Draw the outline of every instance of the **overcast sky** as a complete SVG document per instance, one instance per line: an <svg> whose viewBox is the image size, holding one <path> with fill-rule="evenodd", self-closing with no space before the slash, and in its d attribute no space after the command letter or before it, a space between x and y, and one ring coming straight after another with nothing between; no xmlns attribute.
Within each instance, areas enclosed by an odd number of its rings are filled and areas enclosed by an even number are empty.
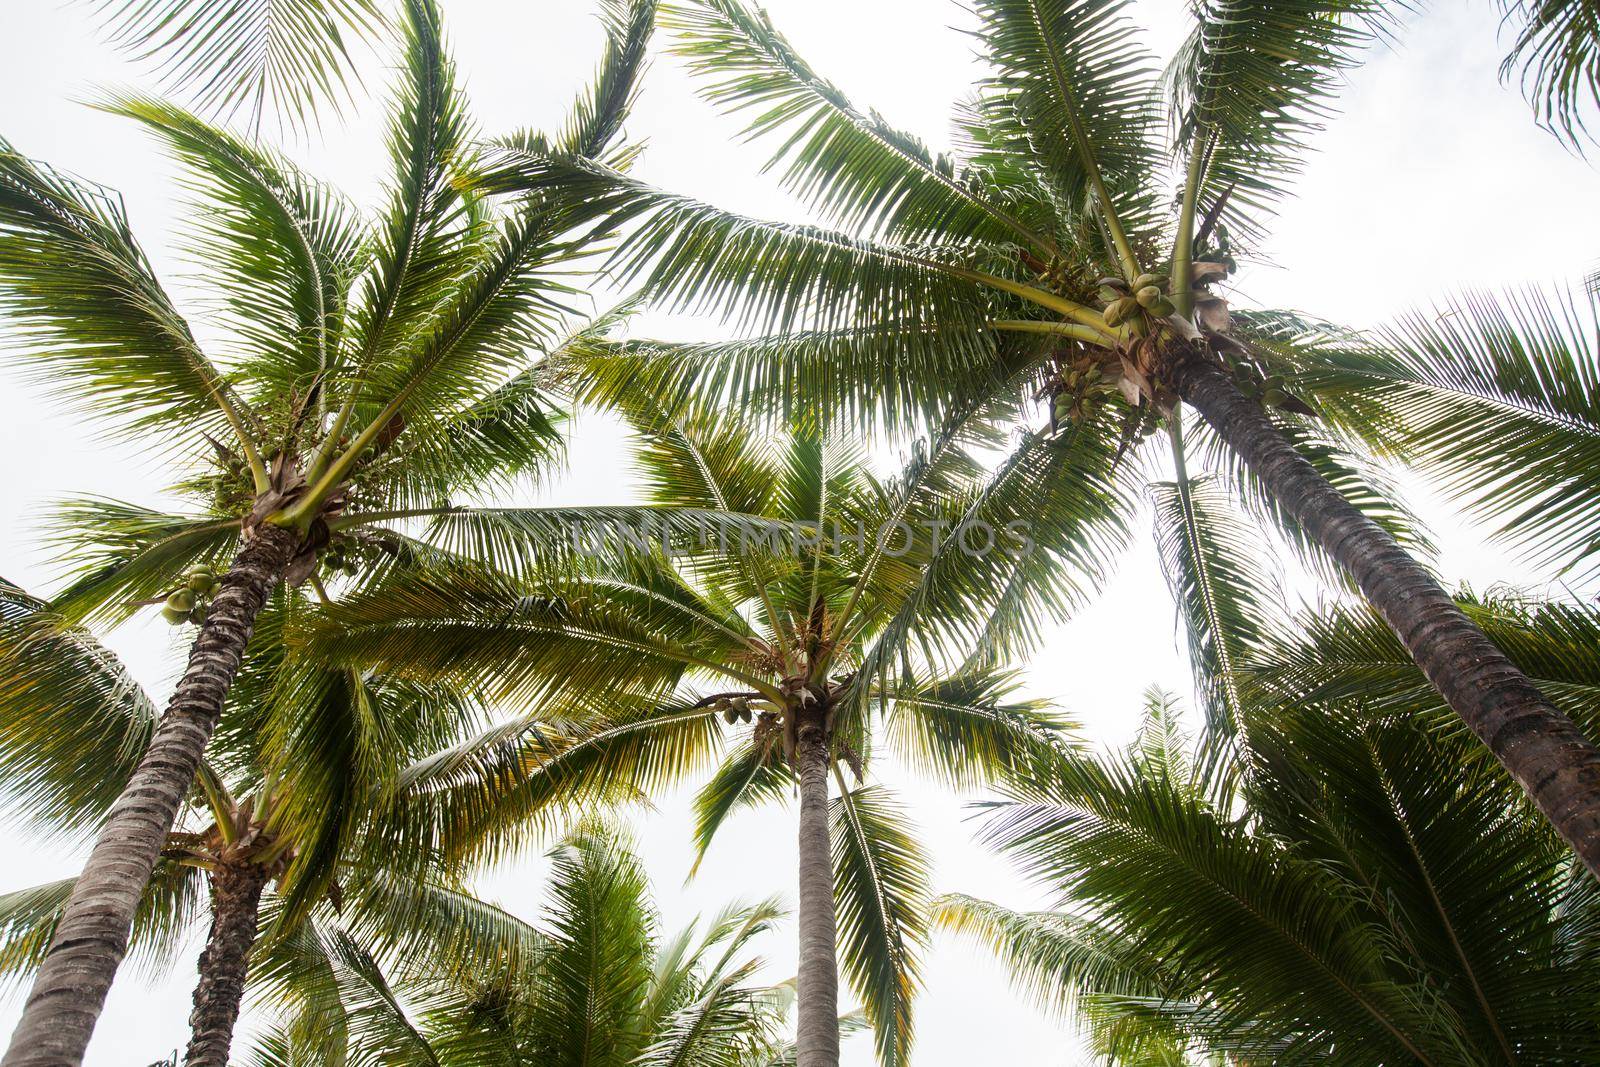
<svg viewBox="0 0 1600 1067"><path fill-rule="evenodd" d="M1379 54L1350 77L1342 108L1276 227L1267 266L1252 267L1241 279L1242 295L1251 303L1302 310L1362 327L1457 288L1575 279L1600 261L1600 206L1595 171L1535 128L1520 98L1499 84L1495 9L1479 1L1448 5L1415 20L1400 48ZM124 192L134 225L158 269L180 295L192 291L171 239L181 208L171 165L133 125L81 106L99 85L149 85L120 56L98 43L83 8L48 0L7 0L0 22L0 135L24 152ZM770 0L771 17L818 69L898 125L942 146L951 103L964 93L976 71L965 10L946 0ZM1033 691L1056 698L1097 744L1119 744L1137 721L1140 692L1151 683L1190 693L1171 605L1146 536L1130 550L1105 597L1050 637L1028 676ZM45 591L59 578L39 544L38 523L50 500L89 493L159 504L164 477L153 457L120 455L8 366L0 365L0 484L7 505L0 529L0 576ZM600 39L590 0L443 0L449 34L481 127L488 134L553 123L593 67ZM915 1061L928 1067L1000 1062L1068 1064L1080 1061L1067 1027L1039 1016L1007 989L1000 968L968 948L939 938L927 961ZM758 173L761 155L734 142L737 127L700 102L673 59L657 57L629 130L650 145L639 171L655 183L754 214L794 218L801 212ZM793 877L793 812L763 810L736 818L691 883L685 797L665 797L636 823L669 929L734 898L788 894ZM198 938L165 976L123 971L88 1056L90 1065L143 1065L183 1046ZM936 886L1036 907L1044 898L971 844L962 801L909 782L891 766L878 768L914 808L937 863ZM289 146L308 166L369 203L383 166L381 106L365 99L313 143ZM608 425L590 419L579 424L571 471L561 482L521 502L598 503L631 498L626 456ZM1422 500L1442 544L1441 568L1450 580L1531 582L1535 577L1451 512ZM75 873L83 850L0 827L0 893ZM165 700L183 651L160 620L137 620L107 638L161 702ZM482 892L529 919L538 915L543 867L535 854L484 876ZM1165 52L1183 32L1181 3L1145 0L1136 6L1155 47ZM774 980L793 973L790 930L763 944ZM645 328L685 336L717 336L716 325L652 317ZM0 1000L0 1033L9 1034L21 1005L15 988ZM388 71L387 58L365 62L366 85L381 91ZM872 1063L868 1040L847 1044L848 1064Z"/></svg>

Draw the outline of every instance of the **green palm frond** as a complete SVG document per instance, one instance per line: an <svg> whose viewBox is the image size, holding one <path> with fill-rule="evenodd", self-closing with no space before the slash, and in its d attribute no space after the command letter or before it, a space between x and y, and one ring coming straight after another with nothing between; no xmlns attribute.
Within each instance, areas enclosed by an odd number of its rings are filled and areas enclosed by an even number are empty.
<svg viewBox="0 0 1600 1067"><path fill-rule="evenodd" d="M1340 1034L1369 1057L1376 1048L1394 1049L1395 1056L1416 1056L1431 1043L1431 1019L1410 991L1384 972L1396 952L1391 933L1364 921L1357 898L1320 864L1293 856L1285 844L1249 834L1241 825L1221 818L1195 792L1163 776L1156 767L1117 760L1073 761L997 810L990 838L1046 884L1071 888L1072 899L1104 916L1103 921L1132 932L1139 953L1178 974L1206 974L1207 961L1228 960L1227 980L1206 990L1215 1000L1214 1032L1231 1032L1248 1022L1253 1036L1295 1033L1304 1023L1303 1004L1313 1000L1335 1015ZM1301 1033L1283 1056L1304 1055L1326 1049L1326 1030ZM1280 1000L1250 995L1258 987L1278 996L1288 987L1295 993ZM1168 991L1183 995L1189 990L1181 983Z"/></svg>
<svg viewBox="0 0 1600 1067"><path fill-rule="evenodd" d="M477 182L490 191L518 192L543 188L560 189L565 199L586 204L588 213L611 229L629 228L629 239L606 267L619 279L638 280L642 295L678 310L719 313L782 331L807 323L825 329L891 318L913 311L938 324L979 322L984 314L981 293L962 273L986 264L982 256L966 248L881 244L814 227L767 222L734 214L690 198L667 193L594 162L507 148L494 155Z"/></svg>
<svg viewBox="0 0 1600 1067"><path fill-rule="evenodd" d="M1142 210L1118 195L1132 192L1137 199L1153 170L1156 152L1155 59L1145 48L1122 0L1076 0L1066 4L1041 0L981 0L975 6L983 50L996 72L989 90L1007 103L1012 113L1004 118L1013 153L1041 168L1062 203L1098 205L1111 232L1105 254L1132 278L1138 265L1120 219L1135 220Z"/></svg>
<svg viewBox="0 0 1600 1067"><path fill-rule="evenodd" d="M1337 344L1323 351L1321 365L1307 374L1319 404L1351 434L1366 433L1374 444L1436 476L1471 509L1500 523L1500 535L1515 543L1530 546L1541 564L1557 564L1585 573L1600 565L1600 535L1591 519L1597 504L1595 483L1587 474L1600 459L1600 359L1595 347L1596 300L1568 292L1530 289L1504 295L1468 294L1428 312L1409 315L1366 345Z"/></svg>
<svg viewBox="0 0 1600 1067"><path fill-rule="evenodd" d="M794 788L794 775L783 759L782 745L773 736L762 743L751 741L739 744L721 762L712 776L694 796L696 867L702 861L715 835L727 818L740 808L785 799Z"/></svg>
<svg viewBox="0 0 1600 1067"><path fill-rule="evenodd" d="M1028 775L1040 761L1047 761L1071 741L1072 724L1053 712L1048 702L1018 696L1019 677L1009 671L979 671L903 685L886 694L888 705L884 721L885 740L899 759L939 782L963 789Z"/></svg>
<svg viewBox="0 0 1600 1067"><path fill-rule="evenodd" d="M133 956L154 973L170 963L202 912L205 879L201 869L175 860L160 858L136 911L129 942ZM33 973L45 955L74 884L74 879L65 879L0 895L0 978L12 978Z"/></svg>
<svg viewBox="0 0 1600 1067"><path fill-rule="evenodd" d="M150 698L119 660L85 630L69 626L51 612L47 604L0 580L0 779L9 809L58 831L81 833L95 829L129 778L154 731L158 713Z"/></svg>
<svg viewBox="0 0 1600 1067"><path fill-rule="evenodd" d="M1059 912L1018 912L994 903L959 894L946 894L933 902L932 922L935 929L978 942L1004 962L1011 985L1030 996L1039 1007L1062 1018L1092 1011L1088 1002L1107 995L1160 996L1167 985L1158 965L1136 951L1113 929L1103 927L1088 919Z"/></svg>
<svg viewBox="0 0 1600 1067"><path fill-rule="evenodd" d="M1423 969L1442 1003L1430 1009L1453 1022L1453 1039L1484 1057L1512 1055L1513 1048L1542 1062L1563 1062L1597 1041L1594 1028L1582 1024L1567 1032L1552 1001L1565 989L1597 983L1600 976L1557 967L1543 954L1551 918L1550 891L1561 883L1568 861L1547 827L1510 809L1503 773L1488 764L1462 770L1473 742L1460 737L1440 739L1421 722L1318 709L1271 717L1251 727L1253 808L1273 830L1295 839L1302 853L1337 866L1393 934L1403 962L1391 969Z"/></svg>
<svg viewBox="0 0 1600 1067"><path fill-rule="evenodd" d="M370 36L383 22L382 8L372 0L246 0L222 5L202 0L94 0L95 14L107 23L111 42L159 72L168 87L193 94L202 109L227 113L247 110L257 126L268 109L279 111L297 127L313 126L317 105L340 102L347 88L351 58L347 42Z"/></svg>
<svg viewBox="0 0 1600 1067"><path fill-rule="evenodd" d="M100 104L105 110L137 120L151 129L186 168L182 183L195 198L196 223L189 255L204 268L207 285L221 296L231 333L252 384L304 397L337 360L350 290L367 254L357 210L339 194L302 173L293 163L268 149L257 147L167 102L140 95L118 95Z"/></svg>
<svg viewBox="0 0 1600 1067"><path fill-rule="evenodd" d="M828 331L798 330L779 336L697 343L641 341L605 343L575 354L569 368L582 396L607 403L629 394L653 396L666 412L738 406L748 411L776 416L784 425L827 425L836 419L845 427L893 433L945 421L959 396L998 385L996 339L992 331L959 324L935 327L889 322Z"/></svg>
<svg viewBox="0 0 1600 1067"><path fill-rule="evenodd" d="M1567 992L1600 983L1600 972L1581 948L1593 894L1570 895L1571 858L1498 767L1475 757L1476 741L1420 715L1415 693L1426 684L1357 673L1343 689L1282 688L1250 702L1239 736L1240 788L1220 806L1194 782L1188 749L1165 702L1124 755L1089 758L1069 754L992 810L991 837L1063 903L1058 914L1024 915L957 897L940 914L945 926L985 940L1020 976L1019 984L1049 1006L1079 1014L1100 1048L1126 1062L1167 1062L1174 1049L1291 1063L1361 1064L1383 1046L1410 1062L1585 1062L1600 1031L1589 1020L1561 1022ZM1564 634L1545 649L1547 671L1583 686L1584 639ZM1328 676L1339 676L1349 647L1322 642ZM1518 608L1500 605L1504 629Z"/></svg>
<svg viewBox="0 0 1600 1067"><path fill-rule="evenodd" d="M618 700L608 715L589 717L583 724L521 719L491 728L455 746L411 763L397 778L392 799L376 819L376 833L389 849L417 849L449 858L494 857L512 852L529 836L528 830L550 825L552 818L610 802L625 801L682 780L707 764L721 732L711 707L678 704L629 706Z"/></svg>
<svg viewBox="0 0 1600 1067"><path fill-rule="evenodd" d="M327 935L328 954L336 976L349 1032L350 1067L443 1067L438 1054L391 986L378 961L354 938L336 928Z"/></svg>
<svg viewBox="0 0 1600 1067"><path fill-rule="evenodd" d="M453 496L479 496L539 480L558 469L566 456L566 441L560 430L566 417L550 396L537 370L515 375L491 391L428 419L428 433L409 436L402 447L403 455L378 480L387 503L398 509L426 509Z"/></svg>
<svg viewBox="0 0 1600 1067"><path fill-rule="evenodd" d="M50 519L53 538L62 550L73 581L53 599L52 609L70 621L94 620L123 621L142 605L165 596L176 584L175 578L191 565L224 561L238 541L238 519L165 514L115 500L83 499L59 504Z"/></svg>
<svg viewBox="0 0 1600 1067"><path fill-rule="evenodd" d="M1589 115L1600 103L1600 13L1591 0L1574 0L1560 3L1523 0L1501 0L1500 7L1508 21L1521 21L1512 50L1502 65L1501 75L1508 80L1520 68L1520 84L1541 124L1558 134L1568 145L1579 146L1589 135Z"/></svg>
<svg viewBox="0 0 1600 1067"><path fill-rule="evenodd" d="M131 232L121 199L110 191L77 182L23 156L0 140L0 301L15 329L14 350L28 361L33 377L68 400L129 429L160 431L196 445L198 429L227 437L232 429L243 437L250 416L223 375L202 352L189 327L173 305Z"/></svg>
<svg viewBox="0 0 1600 1067"><path fill-rule="evenodd" d="M762 11L751 11L737 0L697 0L667 8L667 25L683 38L674 50L688 61L691 71L708 81L701 94L728 113L752 113L745 136L782 138L771 165L787 163L783 182L794 192L827 211L831 221L850 228L881 229L897 241L918 242L936 235L1028 244L1046 255L1053 251L1049 222L1025 221L1014 206L996 202L947 157L935 155L916 138L894 128L879 115L859 112L839 88L817 75L790 46Z"/></svg>
<svg viewBox="0 0 1600 1067"><path fill-rule="evenodd" d="M648 882L641 864L613 834L592 830L565 842L552 853L553 864L547 891L546 925L552 945L539 970L539 995L531 1006L529 1053L536 1062L569 1065L626 1061L619 1054L634 1037L627 1022L652 980L648 962L656 937L656 917L648 902Z"/></svg>
<svg viewBox="0 0 1600 1067"><path fill-rule="evenodd" d="M473 265L472 240L480 235L461 225L465 208L451 176L471 132L453 63L443 49L441 16L431 0L407 0L400 95L391 115L387 142L394 170L374 244L373 263L362 279L350 326L354 353L349 359L354 388L384 353L405 352L418 323L426 321Z"/></svg>
<svg viewBox="0 0 1600 1067"><path fill-rule="evenodd" d="M1416 715L1442 713L1444 705L1379 617L1368 611L1341 607L1293 620L1245 670L1249 688L1274 701L1292 704L1355 700ZM1458 606L1588 733L1600 726L1600 663L1594 642L1600 637L1600 617L1584 606L1556 601L1523 603L1513 599L1458 600ZM1438 726L1459 730L1446 715L1438 714L1431 720Z"/></svg>
<svg viewBox="0 0 1600 1067"><path fill-rule="evenodd" d="M469 978L499 968L514 970L534 966L548 946L546 936L531 925L499 907L435 877L417 880L392 870L364 870L358 867L356 877L351 877L345 927L382 960L423 961L431 971L454 978Z"/></svg>
<svg viewBox="0 0 1600 1067"><path fill-rule="evenodd" d="M831 801L831 831L841 966L874 1028L879 1061L887 1066L906 1063L913 1037L911 1002L918 984L920 952L925 944L930 861L910 831L903 810L883 788L871 785L848 790L840 777L841 794Z"/></svg>
<svg viewBox="0 0 1600 1067"><path fill-rule="evenodd" d="M602 0L600 14L606 33L605 52L593 83L573 106L566 126L554 142L559 152L598 159L617 141L634 99L657 17L657 0Z"/></svg>
<svg viewBox="0 0 1600 1067"><path fill-rule="evenodd" d="M1260 235L1260 214L1270 209L1299 172L1312 140L1329 116L1344 73L1375 40L1387 16L1384 5L1368 0L1299 0L1288 5L1271 0L1203 0L1190 6L1196 23L1165 73L1179 150L1202 167L1197 206L1200 212L1215 212L1225 224L1248 236Z"/></svg>
<svg viewBox="0 0 1600 1067"><path fill-rule="evenodd" d="M424 681L451 679L505 695L516 694L529 699L551 700L563 695L665 692L689 670L715 671L741 679L748 676L726 664L745 648L740 636L711 624L691 607L645 588L614 584L589 588L575 581L553 591L525 588L507 579L480 571L416 577L352 595L306 622L302 653L334 665L377 667L398 677Z"/></svg>
<svg viewBox="0 0 1600 1067"><path fill-rule="evenodd" d="M1180 462L1176 482L1151 485L1157 551L1188 642L1189 658L1206 713L1208 743L1219 751L1228 748L1243 716L1238 672L1245 659L1262 644L1264 628L1286 610L1282 602L1280 577L1273 572L1270 554L1252 529L1241 522L1209 476L1191 477ZM1174 449L1181 455L1181 438L1175 438Z"/></svg>
<svg viewBox="0 0 1600 1067"><path fill-rule="evenodd" d="M792 528L782 521L710 508L617 505L588 507L513 508L434 507L354 515L334 521L334 528L381 529L387 538L392 526L414 518L428 521L416 544L436 554L433 565L447 569L450 561L461 567L550 582L604 566L622 570L649 565L650 558L664 551L704 551L710 546L727 546L731 553L757 555L776 553L792 538Z"/></svg>
<svg viewBox="0 0 1600 1067"><path fill-rule="evenodd" d="M1062 618L1095 590L1125 539L1129 501L1113 470L1115 428L1109 416L1077 424L1059 439L1038 431L1025 436L995 472L974 489L958 493L935 512L914 515L915 520L939 519L947 532L937 549L925 538L925 556L896 560L872 595L889 612L862 657L863 676L873 676L897 662L902 652L914 645L946 650L955 662L985 667L1003 663L1029 648L1048 620ZM986 552L987 535L957 536L964 529L991 530L995 542Z"/></svg>

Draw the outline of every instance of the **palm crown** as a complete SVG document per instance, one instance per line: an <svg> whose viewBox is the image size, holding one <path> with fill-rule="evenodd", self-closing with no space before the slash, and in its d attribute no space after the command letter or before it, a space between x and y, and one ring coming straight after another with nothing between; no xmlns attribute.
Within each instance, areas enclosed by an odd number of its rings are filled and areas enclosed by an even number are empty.
<svg viewBox="0 0 1600 1067"><path fill-rule="evenodd" d="M951 423L896 479L879 481L851 445L822 434L761 435L726 419L669 418L631 394L616 399L641 432L638 458L652 504L686 513L718 509L770 522L679 541L671 554L635 550L631 558L539 580L464 569L397 579L346 598L309 621L301 654L333 666L358 664L422 680L447 678L513 695L540 710L408 772L398 803L426 797L414 820L395 816L410 838L396 845L470 856L497 852L553 793L569 797L657 786L701 768L730 726L737 740L697 796L697 845L703 852L725 817L742 807L785 797L809 728L823 736L839 792L831 810L832 865L845 968L863 1002L886 1062L902 1062L910 1040L910 1010L926 863L891 799L880 786L849 786L843 765L860 781L879 742L941 781L967 786L1016 774L1061 743L1060 724L1040 704L1016 698L1004 666L1027 642L1031 621L1081 597L1072 564L1088 513L1110 532L1118 522L1093 462L1041 435L1027 439L995 470L979 461L1005 415L987 406ZM558 740L543 726L559 707L573 707L582 727ZM616 538L649 538L649 531L615 529Z"/></svg>
<svg viewBox="0 0 1600 1067"><path fill-rule="evenodd" d="M1117 1063L1193 1062L1199 1053L1290 1063L1517 1061L1577 1063L1593 1059L1600 1023L1588 1009L1600 971L1594 948L1595 884L1447 713L1383 623L1366 612L1342 611L1274 636L1249 663L1247 727L1239 740L1239 777L1228 784L1190 760L1171 701L1155 695L1140 740L1123 754L1060 760L991 809L990 838L1060 899L1059 912L1021 913L961 896L939 902L940 923L984 940L1008 961L1019 985L1053 1007L1080 1011L1099 1050ZM1596 705L1595 612L1573 605L1500 598L1466 606L1551 692L1559 692L1592 725Z"/></svg>
<svg viewBox="0 0 1600 1067"><path fill-rule="evenodd" d="M781 913L772 902L728 907L705 922L669 935L661 931L642 866L624 834L591 825L572 833L552 851L544 914L537 924L518 923L526 951L470 970L424 953L390 965L359 936L343 936L333 943L326 986L264 1040L260 1063L333 1062L401 1064L584 1064L653 1067L684 1063L763 1067L784 1062L781 1025L791 994L756 981L761 959L750 954L751 942L768 932Z"/></svg>
<svg viewBox="0 0 1600 1067"><path fill-rule="evenodd" d="M667 305L710 309L779 330L772 336L712 345L619 344L591 373L601 389L630 384L691 407L717 401L753 402L783 413L842 412L859 426L938 425L975 396L1049 397L1050 425L1091 437L1108 456L1171 449L1177 479L1158 489L1158 539L1184 613L1216 736L1225 739L1239 713L1231 667L1254 639L1241 606L1268 599L1271 583L1251 560L1246 531L1192 468L1218 467L1215 479L1327 569L1346 573L1407 639L1432 680L1578 848L1600 865L1600 753L1485 640L1411 554L1428 543L1361 445L1423 436L1455 453L1457 470L1479 458L1499 422L1423 430L1446 392L1435 327L1418 323L1373 346L1284 314L1232 312L1222 288L1257 243L1331 105L1341 74L1386 27L1383 7L1363 2L1195 4L1193 30L1162 72L1120 3L993 0L973 7L988 74L957 114L958 149L945 157L858 107L808 67L767 20L733 0L672 5L665 16L714 103L750 117L749 135L778 140L773 162L787 184L837 229L763 222L656 189L591 159L514 149L487 158L478 185L508 191L558 181L630 235L610 264ZM1384 413L1382 398L1398 389L1411 395L1397 419ZM1164 424L1169 441L1136 448Z"/></svg>

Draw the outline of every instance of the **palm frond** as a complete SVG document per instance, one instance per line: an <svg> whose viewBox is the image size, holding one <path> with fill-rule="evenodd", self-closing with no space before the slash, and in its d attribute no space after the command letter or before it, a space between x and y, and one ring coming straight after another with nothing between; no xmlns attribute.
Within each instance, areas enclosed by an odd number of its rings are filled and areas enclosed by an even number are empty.
<svg viewBox="0 0 1600 1067"><path fill-rule="evenodd" d="M1387 16L1384 6L1371 0L1301 0L1287 5L1270 0L1201 0L1191 5L1195 25L1168 68L1166 79L1176 131L1175 147L1201 164L1197 206L1245 236L1259 236L1261 218L1298 174L1311 140L1329 116L1343 74L1375 40Z"/></svg>
<svg viewBox="0 0 1600 1067"><path fill-rule="evenodd" d="M158 860L155 870L136 911L129 943L136 960L156 972L172 962L180 946L203 911L205 873L197 867L163 858ZM32 974L46 954L74 884L74 879L65 879L0 895L0 979L14 979Z"/></svg>
<svg viewBox="0 0 1600 1067"><path fill-rule="evenodd" d="M606 31L605 51L594 82L574 104L565 127L554 143L559 152L598 159L617 141L634 100L657 17L658 0L603 0L600 15Z"/></svg>
<svg viewBox="0 0 1600 1067"><path fill-rule="evenodd" d="M773 26L764 12L753 12L737 0L696 0L667 8L666 23L682 37L674 50L688 61L691 71L708 81L701 93L727 113L752 113L745 136L783 138L769 166L786 163L784 186L826 211L831 222L850 229L880 229L897 241L970 238L1026 244L1047 255L1053 250L1049 223L1025 222L1014 206L996 202L985 189L958 170L953 160L933 153L916 138L894 128L880 115L858 111L841 90L815 73Z"/></svg>
<svg viewBox="0 0 1600 1067"><path fill-rule="evenodd" d="M130 429L163 431L194 445L199 429L228 437L230 419L242 436L248 428L248 414L222 374L202 352L189 327L170 300L131 231L119 196L58 174L0 141L0 302L15 328L14 350L27 360L32 377L69 400Z"/></svg>
<svg viewBox="0 0 1600 1067"><path fill-rule="evenodd" d="M1520 84L1541 124L1558 134L1568 145L1579 146L1589 135L1589 114L1600 104L1600 13L1589 0L1561 3L1502 0L1500 7L1508 21L1521 21L1513 47L1500 69L1507 81L1520 66Z"/></svg>
<svg viewBox="0 0 1600 1067"><path fill-rule="evenodd" d="M843 427L892 433L945 421L958 397L998 384L995 334L991 330L964 325L932 326L885 322L829 331L797 330L783 335L715 342L675 343L647 340L601 344L573 353L567 368L584 397L609 403L627 394L652 396L667 413L738 406L754 414L768 414L789 425L825 428L836 421Z"/></svg>
<svg viewBox="0 0 1600 1067"><path fill-rule="evenodd" d="M1600 504L1593 480L1584 475L1600 460L1600 358L1595 343L1597 307L1594 297L1531 289L1505 295L1467 294L1428 313L1413 312L1368 344L1339 344L1323 351L1321 366L1308 372L1318 404L1352 434L1367 432L1374 445L1433 474L1471 510L1500 522L1499 535L1533 550L1539 563L1558 564L1584 575L1600 565L1600 534L1593 519Z"/></svg>
<svg viewBox="0 0 1600 1067"><path fill-rule="evenodd" d="M433 0L405 0L405 34L400 92L390 119L387 143L394 170L374 244L372 264L361 281L351 317L352 354L347 359L353 379L347 389L358 389L362 376L381 360L402 353L418 323L426 321L474 264L470 239L478 236L472 226L462 226L464 205L451 177L471 131L454 66L444 49L442 18Z"/></svg>
<svg viewBox="0 0 1600 1067"><path fill-rule="evenodd" d="M1004 120L1014 153L1042 169L1059 203L1099 205L1113 231L1106 254L1125 273L1130 251L1116 219L1137 219L1145 209L1122 199L1125 193L1140 198L1155 164L1155 60L1145 47L1123 0L1074 0L1068 4L1038 0L981 0L975 6L983 49L996 72L988 91L1010 108ZM1001 117L996 102L990 104L992 115Z"/></svg>
<svg viewBox="0 0 1600 1067"><path fill-rule="evenodd" d="M1001 671L976 671L968 673L906 684L889 692L884 724L886 740L898 758L937 781L960 789L1027 776L1040 761L1047 761L1070 742L1072 724L1053 712L1047 701L1019 697L1019 681L1015 674Z"/></svg>
<svg viewBox="0 0 1600 1067"><path fill-rule="evenodd" d="M1250 529L1238 520L1209 477L1192 478L1180 465L1176 482L1151 485L1157 550L1181 620L1198 691L1204 703L1209 745L1226 750L1238 729L1243 712L1237 672L1245 659L1262 644L1264 626L1284 613L1279 578L1271 571L1270 554Z"/></svg>
<svg viewBox="0 0 1600 1067"><path fill-rule="evenodd" d="M782 331L808 323L822 330L912 316L939 324L974 323L983 317L982 292L962 275L995 255L980 249L881 244L814 227L767 222L734 214L695 200L662 191L595 162L506 148L491 158L478 181L486 190L512 192L559 188L564 199L586 204L588 213L610 230L628 229L629 239L608 262L607 270L621 280L638 280L642 295L676 310L717 313Z"/></svg>
<svg viewBox="0 0 1600 1067"><path fill-rule="evenodd" d="M716 833L730 815L741 808L785 798L793 788L794 776L783 760L781 748L773 737L762 743L748 741L734 748L718 766L713 775L696 794L693 801L695 820L693 840L696 848L696 868L706 854Z"/></svg>
<svg viewBox="0 0 1600 1067"><path fill-rule="evenodd" d="M185 569L196 564L225 565L239 542L238 518L215 518L168 514L113 500L85 499L60 503L50 519L53 540L61 549L72 580L53 600L51 609L73 623L85 620L123 621L141 606L162 598L175 587Z"/></svg>
<svg viewBox="0 0 1600 1067"><path fill-rule="evenodd" d="M349 291L364 261L364 235L356 209L336 192L301 172L292 162L266 148L257 147L163 100L133 94L112 96L101 104L102 109L137 120L151 129L186 168L183 184L196 200L192 257L204 270L207 284L221 295L231 336L245 361L244 372L256 385L304 398L338 358Z"/></svg>
<svg viewBox="0 0 1600 1067"><path fill-rule="evenodd" d="M0 579L0 755L0 778L8 809L60 832L79 835L96 829L130 777L154 731L159 712L147 694L119 660L84 629L68 626L39 600Z"/></svg>
<svg viewBox="0 0 1600 1067"><path fill-rule="evenodd" d="M638 796L681 780L705 766L715 748L720 731L711 708L679 704L630 706L619 699L608 714L577 723L523 719L489 729L453 747L413 762L396 779L393 796L375 821L375 833L388 849L411 849L449 859L502 856L516 850L531 836L529 831L551 825L554 818Z"/></svg>
<svg viewBox="0 0 1600 1067"><path fill-rule="evenodd" d="M299 128L313 125L318 104L341 102L349 79L351 60L348 43L369 36L383 24L382 8L371 0L249 0L222 5L202 0L95 0L95 14L106 22L111 42L157 71L170 88L193 94L202 109L225 113L246 110L258 126L267 109L281 111Z"/></svg>
<svg viewBox="0 0 1600 1067"><path fill-rule="evenodd" d="M1159 996L1165 987L1164 977L1151 960L1132 949L1116 930L1105 928L1088 919L1060 912L1018 912L994 903L959 894L947 894L933 901L932 923L935 929L977 942L1002 959L1012 986L1030 996L1040 1008L1067 1018L1086 1010L1085 1001L1105 994Z"/></svg>
<svg viewBox="0 0 1600 1067"><path fill-rule="evenodd" d="M886 1066L907 1063L913 1035L911 1002L917 988L920 952L926 941L926 905L929 895L930 862L907 825L904 812L886 791L873 785L844 791L831 801L831 831L841 966L874 1028L879 1061Z"/></svg>

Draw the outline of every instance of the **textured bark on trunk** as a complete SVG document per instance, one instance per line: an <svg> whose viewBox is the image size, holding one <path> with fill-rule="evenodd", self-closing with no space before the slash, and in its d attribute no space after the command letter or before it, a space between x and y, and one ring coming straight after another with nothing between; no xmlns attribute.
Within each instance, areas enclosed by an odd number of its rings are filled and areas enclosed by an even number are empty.
<svg viewBox="0 0 1600 1067"><path fill-rule="evenodd" d="M234 1029L241 1006L250 953L257 931L260 898L268 877L268 868L255 863L223 864L211 876L213 919L207 943L199 961L199 979L194 992L190 1039L185 1056L184 1067L226 1067Z"/></svg>
<svg viewBox="0 0 1600 1067"><path fill-rule="evenodd" d="M264 524L238 553L200 629L184 673L140 763L110 813L68 901L0 1067L79 1067L126 945L133 916L178 809L192 785L200 759L218 719L224 699L239 668L256 617L297 547L297 534Z"/></svg>
<svg viewBox="0 0 1600 1067"><path fill-rule="evenodd" d="M1445 700L1513 776L1595 876L1600 877L1600 752L1459 609L1444 589L1381 528L1365 517L1288 444L1259 407L1243 396L1223 370L1201 353L1192 351L1172 366L1177 394L1193 406L1245 462L1278 501L1352 577Z"/></svg>
<svg viewBox="0 0 1600 1067"><path fill-rule="evenodd" d="M800 799L798 854L799 864L799 961L797 986L798 1020L796 1067L837 1067L839 1060L837 938L828 813L828 749L820 709L803 715L796 741Z"/></svg>

